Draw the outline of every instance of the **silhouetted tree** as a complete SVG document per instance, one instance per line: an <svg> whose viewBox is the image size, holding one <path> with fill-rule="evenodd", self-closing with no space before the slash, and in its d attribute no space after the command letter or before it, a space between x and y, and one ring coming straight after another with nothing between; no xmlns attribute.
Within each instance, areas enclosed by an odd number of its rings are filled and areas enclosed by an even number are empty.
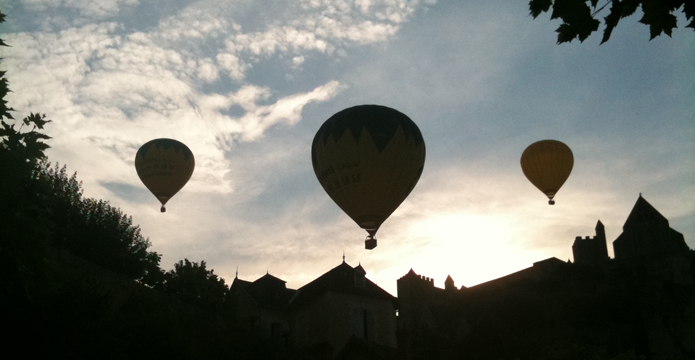
<svg viewBox="0 0 695 360"><path fill-rule="evenodd" d="M582 42L590 35L599 28L600 21L595 17L610 4L609 15L604 17L605 26L601 44L605 43L610 37L613 30L621 19L633 15L640 6L644 16L638 21L650 27L650 40L664 33L670 37L673 29L677 27L676 13L682 12L690 22L686 27L695 28L695 3L691 0L607 0L603 2L596 0L529 0L530 14L535 18L542 13L552 10L551 19L560 19L564 22L557 28L558 36L558 43L570 42L576 38Z"/></svg>
<svg viewBox="0 0 695 360"><path fill-rule="evenodd" d="M37 288L37 284L46 284L45 280L52 272L46 261L50 258L50 223L47 219L50 214L46 208L40 205L41 201L46 193L41 189L41 185L31 179L37 161L45 158L44 151L49 147L44 141L50 138L41 131L50 120L46 120L44 115L32 113L20 122L16 122L10 112L14 110L7 105L5 97L10 91L4 71L0 71L0 274L0 301L12 299L21 303L29 299L31 290ZM4 22L4 14L0 13L0 23ZM0 46L7 46L1 38Z"/></svg>
<svg viewBox="0 0 695 360"><path fill-rule="evenodd" d="M142 236L139 226L133 225L132 218L123 213L120 209L112 207L108 201L93 199L82 199L82 183L77 181L76 173L68 177L65 165L61 168L58 163L52 169L50 163L44 160L39 162L34 172L34 178L45 185L51 196L52 219L54 223L53 240L54 246L67 250L75 255L118 273L152 286L162 279L159 268L160 254L148 251L151 242Z"/></svg>
<svg viewBox="0 0 695 360"><path fill-rule="evenodd" d="M44 142L51 138L42 132L49 121L42 115L33 113L21 121L15 121L5 98L10 90L4 71L0 71L0 305L6 310L1 323L8 334L4 335L4 353L19 353L28 358L201 358L253 358L246 335L235 330L217 313L202 310L178 300L177 296L201 308L215 309L223 302L227 288L224 281L205 268L205 263L181 262L167 275L159 267L160 255L148 251L150 244L130 218L104 200L83 199L82 185L75 174L69 176L65 166L49 164L44 153L49 146ZM150 288L163 289L166 275L168 290L176 296L167 296ZM0 23L5 19L0 11Z"/></svg>
<svg viewBox="0 0 695 360"><path fill-rule="evenodd" d="M175 263L173 270L169 271L165 274L164 281L161 288L164 292L175 296L181 300L190 304L209 311L217 312L221 311L224 303L228 288L223 279L214 274L214 270L207 270L205 261L201 261L200 264L185 259Z"/></svg>
<svg viewBox="0 0 695 360"><path fill-rule="evenodd" d="M45 141L51 138L42 131L48 122L44 115L32 113L20 122L15 121L10 112L15 110L8 106L5 97L10 91L4 71L0 71L0 170L0 262L12 276L4 277L25 284L33 282L50 261L50 252L54 249L67 250L75 255L133 279L152 286L163 279L163 273L159 267L160 256L155 252L149 252L150 242L141 235L139 227L133 225L132 219L106 201L82 198L82 188L74 173L71 178L67 175L65 166L52 168L43 151L49 148ZM0 13L0 22L4 21L4 14ZM7 46L1 39L0 46Z"/></svg>

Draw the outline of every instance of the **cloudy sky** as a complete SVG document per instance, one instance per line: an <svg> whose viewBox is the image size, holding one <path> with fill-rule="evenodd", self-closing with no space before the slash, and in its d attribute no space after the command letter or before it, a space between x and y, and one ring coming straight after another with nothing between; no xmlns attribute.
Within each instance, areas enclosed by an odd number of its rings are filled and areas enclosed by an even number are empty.
<svg viewBox="0 0 695 360"><path fill-rule="evenodd" d="M240 279L254 280L269 271L296 289L340 263L344 252L350 265L363 264L369 278L395 295L396 281L410 269L435 279L440 288L449 273L459 285L469 286L517 271L549 257L569 260L575 236L593 235L597 219L605 224L610 250L640 192L695 249L695 36L682 17L672 38L662 36L649 42L649 28L638 23L639 14L620 22L609 42L600 46L600 33L581 43L556 45L556 21L528 16L527 1L341 0L11 0L1 9L8 16L0 31L11 48L0 49L12 92L7 98L19 119L31 111L45 113L53 121L47 128L50 140L49 160L67 165L83 181L85 196L106 199L132 217L162 257L162 267L169 270L178 259L203 260L230 284L238 266ZM314 176L310 158L311 140L322 123L337 111L359 104L380 104L400 110L418 124L426 142L427 156L424 172L412 194L380 228L377 249L364 250L365 233L331 201ZM196 157L196 169L188 185L167 204L168 212L160 214L158 202L141 183L133 167L136 150L149 139L171 137L188 144ZM518 159L527 145L542 139L558 139L570 146L576 159L572 175L558 194L555 207L523 176Z"/></svg>

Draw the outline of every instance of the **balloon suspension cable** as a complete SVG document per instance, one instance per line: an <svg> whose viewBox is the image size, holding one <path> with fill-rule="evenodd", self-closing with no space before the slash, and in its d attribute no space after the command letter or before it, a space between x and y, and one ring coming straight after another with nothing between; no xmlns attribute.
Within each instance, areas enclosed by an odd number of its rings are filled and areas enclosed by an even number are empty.
<svg viewBox="0 0 695 360"><path fill-rule="evenodd" d="M160 210L162 213L166 212L166 209L164 205L163 204Z"/></svg>
<svg viewBox="0 0 695 360"><path fill-rule="evenodd" d="M554 205L555 203L556 202L552 199L549 200L549 205Z"/></svg>

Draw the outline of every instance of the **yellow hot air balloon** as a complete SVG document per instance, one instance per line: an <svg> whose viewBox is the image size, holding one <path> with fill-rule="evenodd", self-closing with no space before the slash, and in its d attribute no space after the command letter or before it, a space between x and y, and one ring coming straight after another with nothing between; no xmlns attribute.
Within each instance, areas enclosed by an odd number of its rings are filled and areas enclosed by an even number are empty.
<svg viewBox="0 0 695 360"><path fill-rule="evenodd" d="M561 142L556 140L541 140L530 145L524 150L520 161L522 170L528 180L549 198L549 204L553 206L555 202L553 199L558 191L568 178L572 170L574 161L572 152L568 146Z"/></svg>
<svg viewBox="0 0 695 360"><path fill-rule="evenodd" d="M376 233L380 226L396 209L414 188L423 170L425 158L425 144L420 130L412 120L397 110L377 105L361 105L342 110L331 117L321 126L314 138L312 145L312 162L315 173L323 188L339 207L369 234L365 242L365 249L373 249L376 245Z"/></svg>
<svg viewBox="0 0 695 360"><path fill-rule="evenodd" d="M169 199L175 195L189 180L193 172L195 165L194 157L191 151L187 146L180 142L172 139L161 138L152 140L144 144L137 152L135 160L135 167L138 175L144 184L162 204L161 212L166 212L165 205Z"/></svg>

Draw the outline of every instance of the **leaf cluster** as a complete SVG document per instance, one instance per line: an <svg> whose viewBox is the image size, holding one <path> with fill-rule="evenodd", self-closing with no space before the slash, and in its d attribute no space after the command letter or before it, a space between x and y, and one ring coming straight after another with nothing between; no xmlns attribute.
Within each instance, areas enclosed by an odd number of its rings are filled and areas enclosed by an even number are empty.
<svg viewBox="0 0 695 360"><path fill-rule="evenodd" d="M167 272L164 276L164 281L158 288L167 293L175 296L181 300L202 309L217 312L221 311L225 302L228 290L229 290L224 280L216 275L212 269L207 270L205 260L198 263L185 259L175 263L173 270Z"/></svg>
<svg viewBox="0 0 695 360"><path fill-rule="evenodd" d="M551 11L551 19L562 19L562 24L557 28L558 38L558 44L569 42L577 38L581 43L600 27L600 21L595 17L610 4L609 14L603 18L605 27L603 33L602 44L608 41L614 29L621 19L633 15L640 7L644 16L638 21L650 27L650 40L664 33L670 37L674 28L677 28L677 19L675 14L679 11L683 12L690 23L684 27L695 28L695 3L691 0L606 0L605 4L597 0L529 0L530 15L536 18L542 13Z"/></svg>
<svg viewBox="0 0 695 360"><path fill-rule="evenodd" d="M119 209L111 206L108 201L82 197L82 183L77 180L76 175L68 176L65 166L56 165L52 167L46 160L39 162L33 173L33 179L42 184L50 195L50 201L45 204L51 211L51 219L53 223L52 240L53 246L66 250L75 255L135 280L151 285L157 282L150 275L160 272L159 267L160 255L147 250L152 244L142 236L139 226L133 224L132 217L125 214Z"/></svg>

